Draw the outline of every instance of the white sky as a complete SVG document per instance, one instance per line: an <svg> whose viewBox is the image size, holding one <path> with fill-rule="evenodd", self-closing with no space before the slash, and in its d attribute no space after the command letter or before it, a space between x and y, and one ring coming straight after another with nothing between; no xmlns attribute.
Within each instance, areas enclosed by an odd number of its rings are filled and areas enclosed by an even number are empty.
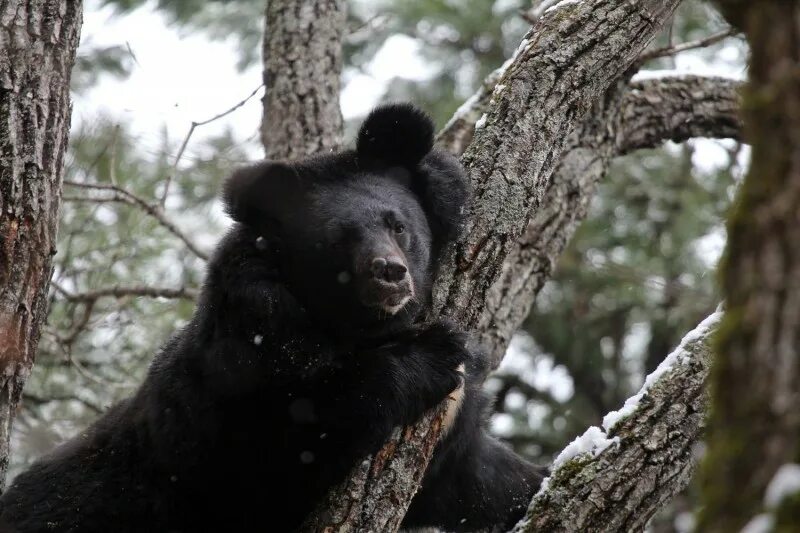
<svg viewBox="0 0 800 533"><path fill-rule="evenodd" d="M128 45L136 58L131 76L123 81L104 76L96 87L74 100L74 123L94 120L100 112L130 124L145 150L157 150L161 145L162 129L165 125L169 136L175 143L183 139L192 122L205 120L231 107L245 98L261 83L261 71L257 64L244 72L236 72L236 42L210 41L203 32L182 32L168 24L151 4L123 16L113 17L111 8L100 9L98 0L88 0L85 9L82 42L94 45ZM393 78L423 79L433 74L432 68L424 63L418 52L419 44L408 36L395 35L386 42L364 73L346 75L341 101L344 117L349 118L365 115L376 103ZM684 53L676 58L674 73L692 73L740 78L744 76L742 53L736 46L728 46L711 64L696 54ZM239 109L222 119L196 130L193 138L194 142L230 127L238 140L254 139L260 122L261 109L260 94ZM701 142L694 162L701 170L710 170L724 162L724 152L712 142ZM253 142L252 157L260 157L260 148Z"/></svg>
<svg viewBox="0 0 800 533"><path fill-rule="evenodd" d="M104 77L98 85L75 101L74 112L76 121L93 120L99 111L131 124L136 133L158 146L161 126L165 124L171 137L182 139L192 121L205 120L242 100L260 84L260 72L256 67L239 74L235 68L235 51L230 43L210 42L201 34L181 35L167 27L163 19L149 8L139 9L125 16L112 17L112 9L98 9L96 0L92 0L86 5L82 42L97 45L129 45L137 60L130 78L120 80ZM230 124L241 137L247 137L257 130L260 117L260 101L254 97L249 103L225 119L205 127L203 133L218 132Z"/></svg>

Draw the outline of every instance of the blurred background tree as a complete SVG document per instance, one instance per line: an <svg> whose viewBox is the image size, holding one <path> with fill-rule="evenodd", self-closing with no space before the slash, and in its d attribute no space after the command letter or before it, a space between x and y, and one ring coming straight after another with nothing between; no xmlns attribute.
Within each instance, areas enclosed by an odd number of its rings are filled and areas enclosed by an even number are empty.
<svg viewBox="0 0 800 533"><path fill-rule="evenodd" d="M545 463L589 425L598 425L606 412L620 407L688 330L718 305L714 269L725 239L722 220L747 155L736 143L699 140L636 153L616 161L592 204L590 215L580 228L499 369L486 385L498 394L492 429L532 460ZM258 155L255 129L244 142L231 131L189 138L189 150L162 129L155 144L146 142L115 114L84 117L74 128L67 165L62 216L49 319L15 427L12 476L33 459L81 428L107 407L134 391L159 345L192 315L192 295L201 283L206 255L228 223L215 198L221 181L233 167ZM532 6L528 0L351 0L343 85L369 74L388 43L401 38L414 49L425 69L419 76L389 80L381 100L413 100L430 112L440 127L477 88L485 77L512 55L530 24L522 14ZM230 59L242 70L259 64L264 0L104 0L86 5L86 12L110 6L117 17L127 17L137 10L151 9L180 32L233 42L239 55ZM136 54L121 36L118 46L96 45L85 32L73 78L73 91L80 95L111 77L123 78L137 68ZM742 74L746 49L740 39L728 38L714 45L647 62L644 69L688 68ZM705 37L726 27L717 13L705 2L688 0L679 9L670 30L651 46L655 48ZM684 530L669 509L652 526L660 531ZM208 117L237 102L209 102ZM691 508L684 498L675 508ZM359 117L348 116L351 129Z"/></svg>

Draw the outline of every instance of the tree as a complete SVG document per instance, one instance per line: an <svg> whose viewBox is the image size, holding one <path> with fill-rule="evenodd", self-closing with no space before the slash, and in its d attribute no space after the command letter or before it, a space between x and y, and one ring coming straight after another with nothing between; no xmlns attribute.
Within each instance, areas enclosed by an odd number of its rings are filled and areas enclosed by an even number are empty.
<svg viewBox="0 0 800 533"><path fill-rule="evenodd" d="M459 154L473 141L464 157L479 192L471 231L453 253L437 289L437 311L449 314L480 334L499 362L512 333L527 315L532 302L579 223L586 216L588 203L612 160L620 154L661 143L665 139L682 140L694 135L737 136L735 85L723 80L669 78L632 83L628 76L646 57L641 52L667 21L678 2L665 3L594 1L564 4L528 17L539 21L508 66L487 79L479 93L442 132L439 142ZM337 512L317 516L320 527L337 521L340 528L390 529L399 523L438 436L424 422L400 435L355 475L347 498L334 493ZM343 3L311 2L309 12L323 9L336 24L315 46L296 49L297 55L309 54L309 64L324 64L332 68L301 73L302 56L287 61L268 55L265 59L267 102L297 101L292 83L281 83L280 76L297 80L312 73L315 79L309 106L293 106L282 120L305 125L289 136L271 140L267 152L277 156L294 156L337 144L340 134L336 116L316 111L339 108L329 100L338 97L337 56L344 25ZM109 183L76 181L69 186L87 195L71 195L70 202L82 205L120 203L175 236L200 259L205 253L149 196L159 198L161 177L181 179L176 164L165 163L144 181L123 182L118 172L123 155L122 133L116 138L113 127L97 137L105 140L86 149L103 149L96 156ZM538 510L554 509L546 501L578 500L583 495L573 486L591 472L596 484L615 475L614 460L623 460L655 431L670 430L677 421L661 408L669 395L652 395L649 413L635 411L614 430L624 445L598 455L601 465L582 456L564 462L562 472L582 475L555 475L548 494L538 496ZM60 288L57 299L80 311L69 329L80 332L98 301L142 295L191 298L194 279L190 272L177 287L99 286ZM631 481L657 479L658 498L643 498L638 507L623 509L612 498L601 508L619 523L642 523L690 476L694 462L690 455L677 454L674 465L681 476L648 478L640 470L626 470ZM688 372L664 372L666 381L651 390L685 390L693 415L702 412L703 361L686 365ZM268 4L267 41L283 33L269 30L272 24L286 24L285 42L314 23L313 19L297 25L297 17L309 14L281 8L275 2ZM681 428L684 438L673 444L685 448L697 439L703 416L690 416ZM278 121L269 119L281 107L267 104L265 124L275 127ZM211 172L202 188L211 190L216 179ZM703 341L687 351L703 353ZM167 7L198 2L162 2ZM486 58L498 58L498 50L492 47ZM391 475L401 476L407 483L393 483ZM555 519L565 523L572 518L567 514ZM659 52L667 55L673 47L669 44Z"/></svg>
<svg viewBox="0 0 800 533"><path fill-rule="evenodd" d="M47 298L58 219L63 165L69 130L71 109L69 91L71 71L79 38L82 15L81 1L57 0L35 3L7 0L0 3L0 30L3 44L0 48L0 149L3 155L0 165L0 340L0 360L2 364L2 393L0 397L0 487L4 482L9 460L10 429L25 381L31 371L42 325L47 313Z"/></svg>
<svg viewBox="0 0 800 533"><path fill-rule="evenodd" d="M634 2L625 4L584 2L559 6L546 13L526 37L516 56L484 93L489 105L462 160L472 179L477 199L466 236L457 244L442 269L435 292L435 312L452 316L464 325L487 335L497 327L498 321L482 321L489 294L522 233L529 214L537 208L557 165L564 140L586 113L623 76L677 5L671 2L656 8ZM312 530L392 530L398 527L438 437L437 414L398 435L373 458L357 468L352 478L330 495L326 506L306 526ZM667 497L682 488L687 476L671 477L662 487ZM662 496L638 511L643 524L663 500ZM703 420L701 415L689 433L692 443ZM682 463L689 472L694 463L689 456ZM591 67L601 61L610 68L598 70ZM679 132L670 127L669 135L679 139ZM524 296L531 300L536 289L529 289ZM654 420L653 427L664 421ZM497 347L502 352L502 340Z"/></svg>
<svg viewBox="0 0 800 533"><path fill-rule="evenodd" d="M743 98L745 136L753 148L751 168L741 188L728 221L729 238L721 271L722 285L728 308L718 341L714 369L713 407L704 481L704 507L700 526L703 531L738 531L752 519L759 530L796 531L800 526L800 474L794 473L794 483L776 481L776 489L770 490L772 478L783 468L800 470L800 356L800 316L798 312L800 251L797 228L800 199L800 5L796 2L769 1L757 2L720 1L725 16L745 33L751 46L749 79Z"/></svg>

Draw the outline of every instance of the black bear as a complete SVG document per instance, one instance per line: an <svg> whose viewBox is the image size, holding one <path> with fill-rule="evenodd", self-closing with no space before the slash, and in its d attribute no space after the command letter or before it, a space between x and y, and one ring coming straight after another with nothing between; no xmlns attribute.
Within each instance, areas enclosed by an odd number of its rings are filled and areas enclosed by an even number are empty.
<svg viewBox="0 0 800 533"><path fill-rule="evenodd" d="M484 422L487 400L480 388L488 367L483 353L468 347L466 336L449 322L428 320L431 287L442 249L459 234L469 194L466 178L456 159L433 148L433 125L428 117L410 105L389 105L373 111L361 127L355 150L315 156L296 162L263 162L237 172L225 183L224 203L236 223L215 250L193 320L164 345L137 394L112 408L103 418L20 474L0 500L0 530L21 532L294 531L326 493L365 456L378 450L395 427L410 424L448 397L453 398L446 431L405 519L404 527L437 526L455 532L512 524L520 518L543 474L486 434Z"/></svg>

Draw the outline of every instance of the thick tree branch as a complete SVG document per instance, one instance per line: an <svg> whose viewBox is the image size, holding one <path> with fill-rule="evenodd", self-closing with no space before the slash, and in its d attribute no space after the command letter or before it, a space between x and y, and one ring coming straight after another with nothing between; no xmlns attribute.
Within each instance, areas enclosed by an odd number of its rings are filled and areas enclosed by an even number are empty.
<svg viewBox="0 0 800 533"><path fill-rule="evenodd" d="M491 73L484 81L478 91L463 104L438 134L436 140L437 144L451 153L456 155L461 156L472 141L475 130L475 125L489 110L492 95L498 82L505 72L509 62Z"/></svg>
<svg viewBox="0 0 800 533"><path fill-rule="evenodd" d="M621 104L620 128L617 134L615 155L624 155L639 148L653 148L668 140L679 142L695 137L708 137L741 139L741 121L739 115L739 93L741 82L726 78L694 76L677 76L632 82Z"/></svg>
<svg viewBox="0 0 800 533"><path fill-rule="evenodd" d="M704 429L708 401L707 386L711 355L710 341L723 313L717 311L685 336L679 347L648 377L641 391L627 401L623 408L606 416L602 428L593 427L567 447L555 461L553 471L531 503L525 519L513 530L518 533L539 532L572 532L641 531L656 511L675 494L687 485L697 465L698 455L695 449Z"/></svg>
<svg viewBox="0 0 800 533"><path fill-rule="evenodd" d="M465 237L453 248L450 257L441 270L434 294L434 304L437 312L454 317L466 327L475 328L479 323L487 293L501 272L503 262L537 208L560 158L565 139L592 106L628 69L676 7L677 1L662 2L593 0L561 4L546 12L523 42L516 57L504 72L493 93L494 102L473 141L461 159L470 174L474 192L474 202Z"/></svg>
<svg viewBox="0 0 800 533"><path fill-rule="evenodd" d="M743 82L729 78L691 75L675 75L630 82L620 89L623 98L616 103L620 113L613 137L615 145L613 156L621 156L642 148L654 148L668 140L679 142L695 137L728 138L741 140L741 120L739 116L739 93ZM482 86L457 112L437 136L437 143L451 153L461 155L471 141L475 128L475 123L489 110L492 94L505 68L500 68L487 77ZM590 120L602 110L597 107L586 119ZM579 139L575 146L588 144L585 140ZM567 148L573 144L568 141ZM564 155L570 151L565 148Z"/></svg>
<svg viewBox="0 0 800 533"><path fill-rule="evenodd" d="M591 111L569 136L557 168L545 191L544 199L503 263L501 275L488 292L478 327L481 342L492 355L494 366L499 365L512 336L528 315L536 296L552 273L558 259L579 225L587 215L589 204L595 193L597 184L604 176L614 153L614 134L617 130L620 104L626 85L620 81L596 104Z"/></svg>

